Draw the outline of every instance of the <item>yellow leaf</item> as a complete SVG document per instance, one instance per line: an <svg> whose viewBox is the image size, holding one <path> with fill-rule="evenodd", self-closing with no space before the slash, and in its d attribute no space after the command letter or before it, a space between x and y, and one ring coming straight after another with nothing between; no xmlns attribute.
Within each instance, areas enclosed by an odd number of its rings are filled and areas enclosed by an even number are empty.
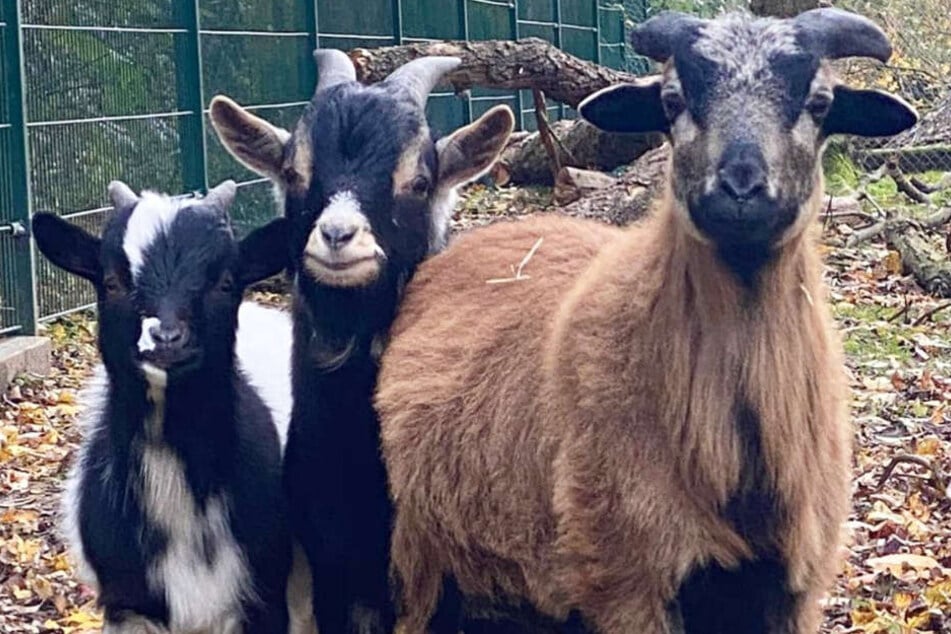
<svg viewBox="0 0 951 634"><path fill-rule="evenodd" d="M893 598L894 607L899 611L903 613L911 605L913 598L911 594L906 592L897 592Z"/></svg>
<svg viewBox="0 0 951 634"><path fill-rule="evenodd" d="M941 450L941 442L936 436L929 436L918 441L916 449L916 453L920 455L935 455Z"/></svg>
<svg viewBox="0 0 951 634"><path fill-rule="evenodd" d="M886 571L890 572L896 576L900 576L906 567L917 571L930 570L934 568L940 568L939 562L931 557L922 555L899 553L867 559L865 563L874 570L881 572Z"/></svg>

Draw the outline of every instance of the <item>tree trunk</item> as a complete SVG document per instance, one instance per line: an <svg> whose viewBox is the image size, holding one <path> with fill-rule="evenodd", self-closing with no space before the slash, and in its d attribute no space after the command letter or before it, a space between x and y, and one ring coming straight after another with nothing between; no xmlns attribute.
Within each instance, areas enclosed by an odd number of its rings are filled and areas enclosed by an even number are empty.
<svg viewBox="0 0 951 634"><path fill-rule="evenodd" d="M426 42L370 49L360 48L350 50L349 55L356 67L358 79L365 83L379 82L395 69L410 60L429 55L445 55L461 57L463 63L446 77L446 81L459 93L475 86L500 89L537 89L543 91L546 97L576 108L583 99L595 91L618 83L645 81L636 76L586 61L564 52L548 42L538 38L526 38L515 41L506 40Z"/></svg>
<svg viewBox="0 0 951 634"><path fill-rule="evenodd" d="M602 132L581 120L562 120L551 124L552 132L557 140L555 147L560 157L562 166L609 171L632 162L647 151L660 145L663 140L661 135L621 135ZM506 147L491 174L499 185L511 184L515 185L534 184L551 185L553 182L550 157L538 133L531 133L527 137Z"/></svg>

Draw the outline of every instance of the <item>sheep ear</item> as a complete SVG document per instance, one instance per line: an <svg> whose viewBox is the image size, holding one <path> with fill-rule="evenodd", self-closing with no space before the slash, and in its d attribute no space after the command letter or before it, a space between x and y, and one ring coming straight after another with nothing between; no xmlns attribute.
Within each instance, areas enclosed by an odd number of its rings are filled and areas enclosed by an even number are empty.
<svg viewBox="0 0 951 634"><path fill-rule="evenodd" d="M240 263L239 268L239 281L242 286L254 283L280 273L287 267L289 260L290 223L286 218L278 218L265 225L256 229L239 242Z"/></svg>
<svg viewBox="0 0 951 634"><path fill-rule="evenodd" d="M92 282L97 285L103 276L100 260L101 240L75 225L51 213L38 213L33 216L31 224L33 236L40 251L56 266Z"/></svg>
<svg viewBox="0 0 951 634"><path fill-rule="evenodd" d="M238 161L259 174L276 180L280 179L283 160L284 148L291 135L287 130L273 125L249 112L228 97L218 95L212 99L210 106L210 119L223 145Z"/></svg>
<svg viewBox="0 0 951 634"><path fill-rule="evenodd" d="M496 106L484 114L476 121L439 140L436 145L439 167L438 187L454 187L476 179L491 167L506 144L514 126L514 116L508 106Z"/></svg>
<svg viewBox="0 0 951 634"><path fill-rule="evenodd" d="M661 102L661 77L653 77L642 83L620 84L603 89L587 97L579 106L579 113L585 120L603 131L618 133L634 133L667 132L670 126Z"/></svg>
<svg viewBox="0 0 951 634"><path fill-rule="evenodd" d="M918 115L914 108L899 97L882 91L853 89L846 86L835 86L832 106L823 123L823 131L826 135L839 134L848 134L862 136L890 136L914 126L918 120Z"/></svg>

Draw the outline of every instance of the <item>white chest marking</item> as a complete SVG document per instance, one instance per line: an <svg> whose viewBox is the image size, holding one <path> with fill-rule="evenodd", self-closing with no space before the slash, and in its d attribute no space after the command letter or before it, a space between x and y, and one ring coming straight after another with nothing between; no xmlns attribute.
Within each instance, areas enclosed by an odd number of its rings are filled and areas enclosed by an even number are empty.
<svg viewBox="0 0 951 634"><path fill-rule="evenodd" d="M155 406L150 420L146 422L147 434L150 438L143 450L141 467L143 511L148 523L161 529L168 538L165 550L150 566L147 572L149 585L156 591L164 593L169 609L171 631L212 631L241 610L241 602L250 596L253 591L246 560L230 529L227 500L221 496L210 497L201 509L190 491L185 475L185 467L178 455L160 440L164 410L164 387L161 375L158 381L150 380L149 396Z"/></svg>

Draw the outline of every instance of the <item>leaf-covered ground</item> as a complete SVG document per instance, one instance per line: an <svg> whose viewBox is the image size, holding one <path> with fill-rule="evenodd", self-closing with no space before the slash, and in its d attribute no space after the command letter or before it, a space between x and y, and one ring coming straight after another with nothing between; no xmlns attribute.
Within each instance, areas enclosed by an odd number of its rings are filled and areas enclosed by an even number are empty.
<svg viewBox="0 0 951 634"><path fill-rule="evenodd" d="M823 632L911 633L951 631L951 431L951 307L922 293L912 281L901 275L898 259L876 243L856 250L842 247L847 226L826 226L823 247L829 267L832 307L844 338L853 393L852 423L855 441L853 511L848 523L849 541L840 576L827 602ZM57 321L46 329L53 342L53 372L48 378L20 377L0 399L0 632L97 632L101 622L92 594L75 581L64 547L56 532L56 516L63 478L79 439L77 392L95 361L95 316L86 313ZM545 193L511 190L497 195L477 187L470 191L460 225L470 226L544 205ZM896 458L900 460L883 482L884 469Z"/></svg>

